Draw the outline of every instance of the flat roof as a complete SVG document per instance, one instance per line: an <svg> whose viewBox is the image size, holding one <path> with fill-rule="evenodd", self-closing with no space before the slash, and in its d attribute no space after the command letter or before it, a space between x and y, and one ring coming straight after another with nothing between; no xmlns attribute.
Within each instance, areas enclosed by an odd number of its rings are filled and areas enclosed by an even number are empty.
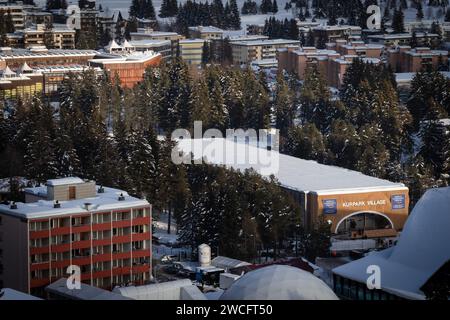
<svg viewBox="0 0 450 320"><path fill-rule="evenodd" d="M247 46L255 46L270 45L274 45L281 44L279 45L286 44L300 44L300 40L280 39L268 39L266 40L258 40L254 41L250 40L238 41L232 41L231 44Z"/></svg>
<svg viewBox="0 0 450 320"><path fill-rule="evenodd" d="M0 212L8 215L31 219L32 218L67 215L81 213L106 211L124 208L148 206L149 204L147 200L139 199L131 196L125 191L108 187L104 187L104 193L98 193L93 197L79 199L66 201L59 201L61 208L54 208L54 202L51 200L40 200L36 202L25 203L17 202L17 209L11 209L10 205L0 204ZM38 187L25 189L26 192L41 196L46 196L46 187L42 186ZM122 201L119 201L118 198L121 194L126 198ZM86 203L90 204L88 211L85 207Z"/></svg>
<svg viewBox="0 0 450 320"><path fill-rule="evenodd" d="M40 51L36 51L32 49L15 48L7 49L0 50L0 57L5 59L12 58L25 57L23 58L38 57L75 56L95 56L99 52L95 50L68 49L51 49Z"/></svg>
<svg viewBox="0 0 450 320"><path fill-rule="evenodd" d="M78 300L132 300L132 299L113 292L83 283L80 283L81 289L69 289L67 286L67 278L61 278L46 287L45 290L50 293L56 294L69 299Z"/></svg>
<svg viewBox="0 0 450 320"><path fill-rule="evenodd" d="M398 189L407 189L403 183L397 183L366 175L360 172L339 167L321 164L315 161L302 159L280 153L276 151L269 151L253 145L233 141L229 139L218 138L214 139L186 139L178 140L178 147L186 154L193 153L195 160L206 156L206 162L214 164L221 165L238 170L253 169L264 177L274 175L282 186L292 190L321 193L339 193L376 191ZM214 150L215 154L210 154L208 150Z"/></svg>

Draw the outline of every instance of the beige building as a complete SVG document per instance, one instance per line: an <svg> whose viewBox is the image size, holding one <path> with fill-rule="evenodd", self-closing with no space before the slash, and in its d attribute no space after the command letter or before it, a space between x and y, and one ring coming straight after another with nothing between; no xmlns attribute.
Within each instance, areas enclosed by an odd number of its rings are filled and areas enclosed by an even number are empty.
<svg viewBox="0 0 450 320"><path fill-rule="evenodd" d="M203 47L205 40L201 39L185 39L179 41L180 57L189 65L201 65L202 59Z"/></svg>
<svg viewBox="0 0 450 320"><path fill-rule="evenodd" d="M190 37L195 39L212 40L219 40L223 38L223 30L219 28L212 26L196 26L194 27L189 27L189 33Z"/></svg>
<svg viewBox="0 0 450 320"><path fill-rule="evenodd" d="M448 66L448 51L444 50L432 50L426 47L410 49L412 48L409 46L400 46L389 50L387 52L388 63L395 72L403 73L406 72L417 72L428 66L436 69L440 63Z"/></svg>
<svg viewBox="0 0 450 320"><path fill-rule="evenodd" d="M0 5L0 13L8 13L8 11L11 15L15 30L22 29L24 28L25 18L23 7L22 5Z"/></svg>
<svg viewBox="0 0 450 320"><path fill-rule="evenodd" d="M25 48L36 46L42 46L46 45L47 40L53 48L60 49L75 49L75 35L76 31L65 27L59 26L55 26L47 31L44 24L39 24L32 28L24 29L23 33L24 35L24 44ZM45 38L48 37L48 40Z"/></svg>
<svg viewBox="0 0 450 320"><path fill-rule="evenodd" d="M138 28L137 32L130 33L131 41L148 40L170 40L172 47L172 56L176 56L178 49L179 41L185 38L185 37L175 32L169 32L155 31L150 28Z"/></svg>
<svg viewBox="0 0 450 320"><path fill-rule="evenodd" d="M276 53L278 49L285 48L289 46L296 45L300 45L300 42L295 40L279 39L275 39L271 40L242 41L232 41L231 43L233 60L233 64L239 65L244 64L249 64L254 61L261 60L267 60L276 59Z"/></svg>
<svg viewBox="0 0 450 320"><path fill-rule="evenodd" d="M386 47L392 47L405 45L409 45L412 38L412 34L408 33L400 33L398 34L387 34L371 35L367 36L368 42L372 44L376 44L383 45ZM420 33L416 33L416 38L419 45L426 45L435 41L440 37L436 34L428 33Z"/></svg>
<svg viewBox="0 0 450 320"><path fill-rule="evenodd" d="M325 26L319 25L321 26L312 27L311 31L312 30L316 45L317 45L319 39L323 39L327 42L335 42L338 40L343 40L360 39L362 33L362 29L358 26L343 25L341 26Z"/></svg>

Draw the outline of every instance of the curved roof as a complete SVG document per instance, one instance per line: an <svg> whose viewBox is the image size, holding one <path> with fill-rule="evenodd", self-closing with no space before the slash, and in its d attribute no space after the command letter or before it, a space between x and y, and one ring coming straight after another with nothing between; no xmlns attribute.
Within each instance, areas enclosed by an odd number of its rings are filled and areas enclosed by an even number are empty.
<svg viewBox="0 0 450 320"><path fill-rule="evenodd" d="M402 233L396 246L370 255L363 258L333 269L334 273L346 278L365 283L368 276L366 272L369 265L379 265L381 272L381 286L383 290L410 299L425 299L424 293L420 289L434 273L450 259L450 232L450 187L438 188L428 190L417 203L407 220Z"/></svg>
<svg viewBox="0 0 450 320"><path fill-rule="evenodd" d="M220 298L220 300L337 300L338 298L334 293L323 281L306 271L294 267L283 265L273 265L249 272L244 275L238 280L232 284L230 288L225 291Z"/></svg>

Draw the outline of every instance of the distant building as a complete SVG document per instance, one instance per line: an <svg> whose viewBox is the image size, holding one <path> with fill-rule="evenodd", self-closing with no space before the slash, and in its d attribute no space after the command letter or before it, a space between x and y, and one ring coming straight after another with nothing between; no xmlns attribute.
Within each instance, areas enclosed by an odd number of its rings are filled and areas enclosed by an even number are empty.
<svg viewBox="0 0 450 320"><path fill-rule="evenodd" d="M25 49L17 48L0 48L0 60L2 60L11 68L18 68L26 63L31 67L37 67L52 66L56 65L60 66L73 65L88 65L88 61L94 58L99 53L94 50L81 50L75 49L71 50L53 49L48 49L43 46Z"/></svg>
<svg viewBox="0 0 450 320"><path fill-rule="evenodd" d="M388 63L394 71L399 73L410 72L418 72L427 67L431 67L435 69L441 64L444 66L448 66L448 51L444 50L432 50L427 47L418 47L413 49L409 46L398 46L387 51L387 55Z"/></svg>
<svg viewBox="0 0 450 320"><path fill-rule="evenodd" d="M99 67L105 70L109 75L113 81L117 73L123 88L131 88L139 82L143 80L144 73L147 67L152 66L158 66L162 59L162 55L151 51L144 52L134 52L122 54L107 54L99 55L94 59L90 60L89 65L92 67Z"/></svg>
<svg viewBox="0 0 450 320"><path fill-rule="evenodd" d="M61 49L75 49L75 37L76 31L65 26L58 26L54 25L51 29L47 30L45 24L40 24L33 27L27 28L23 30L24 38L24 44L25 48L36 46L47 46L48 43L52 48Z"/></svg>
<svg viewBox="0 0 450 320"><path fill-rule="evenodd" d="M320 39L328 43L336 42L338 40L353 40L361 38L362 30L359 26L344 25L328 26L319 25L311 29L314 36L316 47Z"/></svg>
<svg viewBox="0 0 450 320"><path fill-rule="evenodd" d="M151 206L147 201L132 197L122 190L98 186L92 181L87 181L77 178L48 179L46 186L25 189L25 203L0 204L0 247L2 254L0 280L0 285L24 292L43 296L45 286L63 277L67 277L67 267L71 265L79 266L83 283L110 290L117 285L136 284L144 284L149 280L151 272Z"/></svg>
<svg viewBox="0 0 450 320"><path fill-rule="evenodd" d="M31 25L44 24L49 24L53 23L53 16L50 12L38 11L26 11L24 12L25 18L25 25L26 27L30 27Z"/></svg>
<svg viewBox="0 0 450 320"><path fill-rule="evenodd" d="M425 293L435 277L442 276L438 286L446 285L444 278L448 280L450 261L450 251L448 250L450 222L450 187L429 189L417 203L409 216L397 244L390 248L380 251L376 251L358 260L353 261L333 269L333 284L335 293L342 298L357 300L396 300L401 299L424 300L426 297ZM369 267L377 266L379 273L380 289L369 290L367 286ZM447 291L447 299L450 299L450 293Z"/></svg>
<svg viewBox="0 0 450 320"><path fill-rule="evenodd" d="M314 161L305 160L283 154L276 151L269 151L251 144L235 142L230 139L217 139L204 139L198 144L189 139L182 139L177 142L180 149L187 154L193 154L193 159L200 159L205 157L208 163L226 166L232 168L243 170L252 168L264 177L274 175L282 187L292 195L299 205L301 212L302 222L305 228L310 228L321 216L329 223L332 233L351 239L360 238L367 230L385 230L392 229L396 231L401 231L408 216L409 198L408 189L403 183L397 183L365 175L359 172L337 167L320 164ZM236 163L235 157L226 155L229 151L242 156L241 160ZM252 160L243 161L243 156ZM258 161L262 156L265 161ZM214 152L214 157L208 156Z"/></svg>
<svg viewBox="0 0 450 320"><path fill-rule="evenodd" d="M179 41L179 47L180 57L189 65L197 66L201 64L202 60L203 47L205 40L199 39L185 39Z"/></svg>
<svg viewBox="0 0 450 320"><path fill-rule="evenodd" d="M0 7L0 13L1 13L5 14L9 12L11 15L13 23L15 30L19 30L24 28L25 22L24 7L23 5L15 4L1 4Z"/></svg>
<svg viewBox="0 0 450 320"><path fill-rule="evenodd" d="M382 45L386 47L391 47L409 45L412 38L412 34L408 33L401 33L397 34L387 34L371 35L367 36L368 42L372 44L378 44ZM416 33L417 44L421 46L426 46L435 41L440 37L436 34L428 33Z"/></svg>
<svg viewBox="0 0 450 320"><path fill-rule="evenodd" d="M336 40L336 43L327 43L326 48L322 50L314 47L304 47L292 46L287 48L279 49L277 53L278 66L280 70L285 70L296 75L300 80L304 80L305 72L309 66L316 65L320 73L330 86L338 88L342 85L345 73L347 69L352 63L355 58L360 58L364 61L378 64L382 63L381 58L384 47L379 45L367 44L360 41L354 41L348 42L344 40Z"/></svg>
<svg viewBox="0 0 450 320"><path fill-rule="evenodd" d="M172 45L172 56L176 56L178 51L179 41L185 38L185 37L175 32L169 32L155 31L150 28L140 28L135 32L130 33L131 41L140 40L170 40Z"/></svg>
<svg viewBox="0 0 450 320"><path fill-rule="evenodd" d="M245 64L249 64L253 61L260 60L272 59L276 59L276 55L277 49L284 48L294 45L298 45L301 43L295 40L281 39L274 39L270 40L260 40L254 41L250 40L244 41L232 41L231 44L233 60L233 64L240 65Z"/></svg>
<svg viewBox="0 0 450 320"><path fill-rule="evenodd" d="M264 32L264 24L248 24L246 27L247 34L250 35L262 35Z"/></svg>
<svg viewBox="0 0 450 320"><path fill-rule="evenodd" d="M189 27L189 34L191 38L196 39L211 40L215 40L222 39L223 37L223 30L219 28L212 26L197 26L193 27Z"/></svg>
<svg viewBox="0 0 450 320"><path fill-rule="evenodd" d="M120 53L143 52L152 51L156 53L160 53L164 60L170 60L172 57L172 49L170 40L133 40L129 41L125 40L123 44L119 44L113 39L105 48L106 51L110 53Z"/></svg>

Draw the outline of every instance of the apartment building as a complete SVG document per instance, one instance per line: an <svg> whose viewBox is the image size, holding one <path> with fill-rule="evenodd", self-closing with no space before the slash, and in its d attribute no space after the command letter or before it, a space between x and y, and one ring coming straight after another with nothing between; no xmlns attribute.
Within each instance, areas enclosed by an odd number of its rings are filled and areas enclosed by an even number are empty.
<svg viewBox="0 0 450 320"><path fill-rule="evenodd" d="M326 25L319 25L311 28L311 33L312 31L317 46L319 39L324 39L328 42L335 42L338 40L346 40L359 39L361 38L362 30L359 26L343 25L330 26Z"/></svg>
<svg viewBox="0 0 450 320"><path fill-rule="evenodd" d="M179 41L179 47L180 57L189 65L197 66L201 64L202 60L203 47L205 40L201 39L185 39Z"/></svg>
<svg viewBox="0 0 450 320"><path fill-rule="evenodd" d="M146 201L129 196L125 191L95 185L95 181L87 181L75 177L49 180L45 186L25 189L25 203L0 204L0 285L36 295L43 295L43 289L49 284L63 277L67 277L67 267L78 266L81 272L81 282L110 290L115 286L123 284L144 284L149 280L151 273L151 205Z"/></svg>
<svg viewBox="0 0 450 320"><path fill-rule="evenodd" d="M33 25L42 24L49 24L53 23L53 17L52 13L48 12L38 11L26 11L24 12L25 20L25 27L29 27Z"/></svg>
<svg viewBox="0 0 450 320"><path fill-rule="evenodd" d="M7 13L11 14L11 16L15 30L19 30L24 28L25 19L24 8L22 5L8 4L1 4L0 7L0 14L7 14Z"/></svg>
<svg viewBox="0 0 450 320"><path fill-rule="evenodd" d="M431 50L430 48L426 47L411 48L410 46L398 46L398 47L388 50L387 55L388 63L395 72L402 73L417 72L427 67L438 68L439 64L448 65L448 56L449 52L445 50Z"/></svg>
<svg viewBox="0 0 450 320"><path fill-rule="evenodd" d="M280 39L273 39L271 40L241 41L233 41L230 43L232 48L233 64L240 65L245 64L249 64L253 61L270 59L268 60L276 59L276 54L277 50L281 48L285 48L289 46L295 45L299 46L300 42L296 40Z"/></svg>
<svg viewBox="0 0 450 320"><path fill-rule="evenodd" d="M315 65L320 73L330 86L338 88L342 85L345 73L347 69L351 64L355 58L360 58L367 62L376 63L381 63L381 57L384 47L379 45L371 45L365 44L359 41L352 42L348 42L344 40L337 40L336 43L330 43L326 45L327 49L318 49L314 47L304 47L292 46L278 50L277 53L278 66L279 70L285 70L296 75L300 80L304 80L305 74L308 67Z"/></svg>
<svg viewBox="0 0 450 320"><path fill-rule="evenodd" d="M193 27L189 27L189 34L191 38L198 39L209 40L207 41L215 40L219 40L223 38L223 30L219 28L212 26L195 26Z"/></svg>
<svg viewBox="0 0 450 320"><path fill-rule="evenodd" d="M54 25L52 29L47 30L44 24L39 24L37 25L23 30L24 38L24 44L25 48L36 46L44 46L50 44L51 48L62 49L75 49L75 37L76 31L68 28L64 25Z"/></svg>
<svg viewBox="0 0 450 320"><path fill-rule="evenodd" d="M382 45L386 47L393 47L398 46L409 45L412 38L412 34L408 33L401 33L397 34L388 34L368 35L367 39L370 44L377 44ZM439 35L430 33L423 33L417 32L416 35L417 43L422 46L425 46L438 40Z"/></svg>

